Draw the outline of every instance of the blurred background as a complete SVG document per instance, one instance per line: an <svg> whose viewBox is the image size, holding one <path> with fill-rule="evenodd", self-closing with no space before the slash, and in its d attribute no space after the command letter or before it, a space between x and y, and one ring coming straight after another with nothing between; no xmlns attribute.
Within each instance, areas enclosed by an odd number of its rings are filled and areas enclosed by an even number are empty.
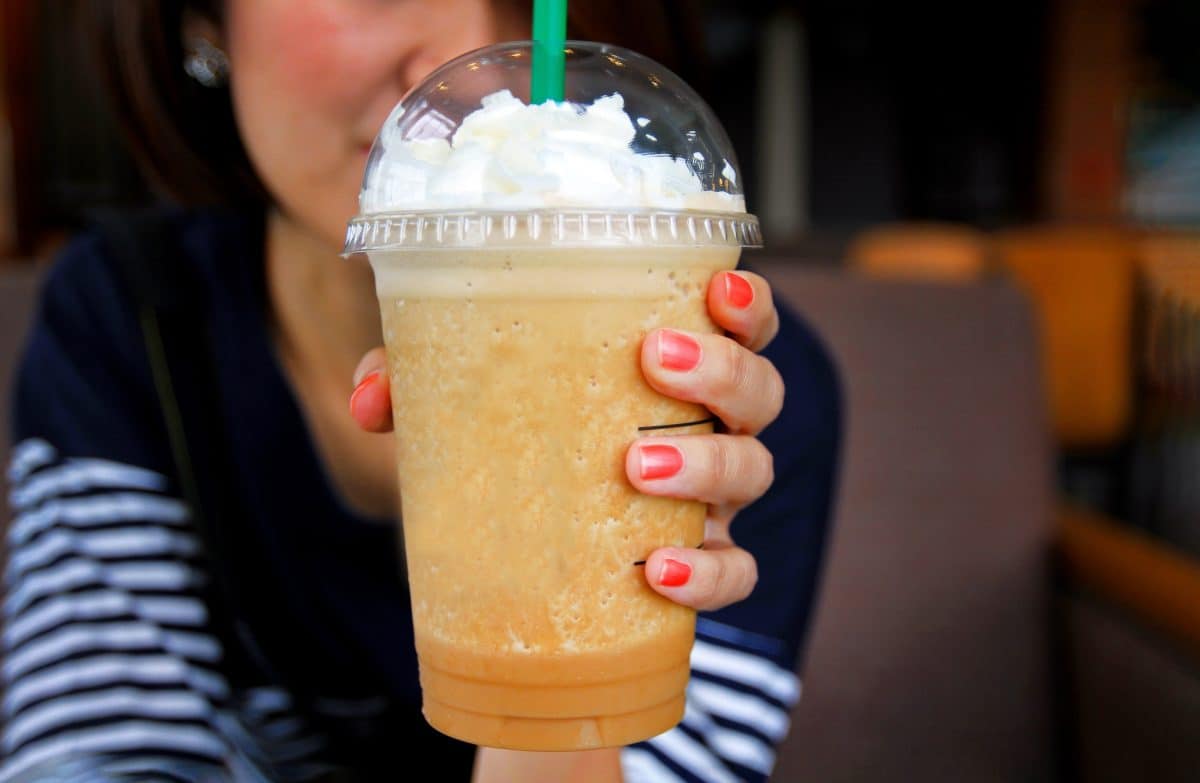
<svg viewBox="0 0 1200 783"><path fill-rule="evenodd" d="M1197 0L1015 0L969 3L863 0L700 0L674 4L701 24L705 62L680 65L724 120L746 171L748 205L763 221L767 247L745 256L828 341L846 380L849 434L830 564L805 669L806 690L777 777L781 780L1200 781L1200 15ZM40 271L95 206L144 202L149 196L80 60L60 1L1 0L0 22L0 365L12 363Z"/></svg>

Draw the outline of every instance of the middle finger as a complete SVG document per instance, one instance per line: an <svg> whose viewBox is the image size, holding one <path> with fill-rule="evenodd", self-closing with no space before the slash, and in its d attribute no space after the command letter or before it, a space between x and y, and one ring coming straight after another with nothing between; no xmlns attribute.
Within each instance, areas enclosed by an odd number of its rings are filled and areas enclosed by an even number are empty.
<svg viewBox="0 0 1200 783"><path fill-rule="evenodd" d="M641 365L648 383L659 392L673 398L704 405L721 419L729 431L734 433L757 434L777 417L782 407L784 392L782 379L772 363L727 337L659 328L648 335L642 346Z"/></svg>

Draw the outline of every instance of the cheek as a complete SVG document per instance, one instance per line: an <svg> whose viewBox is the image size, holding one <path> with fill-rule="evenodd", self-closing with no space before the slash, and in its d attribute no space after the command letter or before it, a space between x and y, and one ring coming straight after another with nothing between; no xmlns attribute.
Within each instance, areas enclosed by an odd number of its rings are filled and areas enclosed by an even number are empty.
<svg viewBox="0 0 1200 783"><path fill-rule="evenodd" d="M252 66L272 73L280 89L314 106L323 106L327 108L348 107L354 105L369 88L371 63L361 44L362 33L356 30L352 18L345 14L337 15L325 10L325 3L296 3L296 10L282 14L258 36L256 61ZM300 6L308 7L307 12L301 12Z"/></svg>
<svg viewBox="0 0 1200 783"><path fill-rule="evenodd" d="M326 3L289 0L249 0L231 5L239 10L231 18L228 29L235 108L254 132L275 127L281 135L315 126L326 126L332 129L347 122L353 115L352 108L361 98L355 91L363 64L353 45L343 20L328 12ZM287 10L271 11L281 2L292 3Z"/></svg>
<svg viewBox="0 0 1200 783"><path fill-rule="evenodd" d="M230 3L227 30L231 56L236 67L269 74L281 89L317 97L334 98L354 92L355 79L367 64L361 50L361 19L341 8L342 3L323 0L243 0Z"/></svg>
<svg viewBox="0 0 1200 783"><path fill-rule="evenodd" d="M353 199L357 192L358 162L348 133L325 104L327 96L313 86L287 85L255 75L233 78L231 84L238 125L248 154L260 178L277 201L290 209L301 203L314 206L335 199L353 207Z"/></svg>
<svg viewBox="0 0 1200 783"><path fill-rule="evenodd" d="M367 150L379 126L407 88L445 60L494 40L499 28L515 29L514 24L498 25L492 5L484 0L408 0L387 3L362 0L226 0L226 41L231 63L231 86L238 124L250 159L275 200L326 235L341 238L346 220L354 213Z"/></svg>
<svg viewBox="0 0 1200 783"><path fill-rule="evenodd" d="M324 233L339 237L346 221L355 209L363 159L356 133L356 109L364 98L353 89L363 69L362 58L348 42L348 33L330 14L321 12L324 3L288 0L289 8L272 9L280 0L250 0L234 4L227 29L231 63L231 90L239 129L253 165L277 203Z"/></svg>

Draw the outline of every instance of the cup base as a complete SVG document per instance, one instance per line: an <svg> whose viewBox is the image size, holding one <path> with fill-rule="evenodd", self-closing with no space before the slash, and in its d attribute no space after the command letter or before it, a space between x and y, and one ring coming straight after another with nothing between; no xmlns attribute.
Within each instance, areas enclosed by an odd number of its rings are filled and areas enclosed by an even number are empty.
<svg viewBox="0 0 1200 783"><path fill-rule="evenodd" d="M423 714L433 728L451 737L480 746L527 751L573 751L623 746L648 739L671 729L683 719L686 696L680 694L658 705L628 713L582 718L528 718L472 713L425 697Z"/></svg>
<svg viewBox="0 0 1200 783"><path fill-rule="evenodd" d="M424 697L468 713L540 719L589 718L627 714L662 704L685 691L691 675L687 659L677 662L668 662L667 667L657 671L640 672L624 678L586 684L555 684L533 685L522 683L488 682L440 670L423 660L420 666L420 680Z"/></svg>

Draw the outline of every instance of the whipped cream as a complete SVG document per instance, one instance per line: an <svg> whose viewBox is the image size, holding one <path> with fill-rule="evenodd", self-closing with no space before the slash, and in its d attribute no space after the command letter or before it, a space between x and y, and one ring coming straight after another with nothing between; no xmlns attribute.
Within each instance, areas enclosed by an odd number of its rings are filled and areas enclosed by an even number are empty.
<svg viewBox="0 0 1200 783"><path fill-rule="evenodd" d="M619 93L602 97L586 107L559 101L527 106L505 89L484 97L480 108L464 119L451 138L401 139L396 113L388 120L377 142L360 197L360 211L364 214L417 210L584 208L623 209L690 209L717 212L746 212L743 196L707 190L686 160L663 155L638 154L630 146L637 132ZM725 160L721 175L732 182L733 166Z"/></svg>

